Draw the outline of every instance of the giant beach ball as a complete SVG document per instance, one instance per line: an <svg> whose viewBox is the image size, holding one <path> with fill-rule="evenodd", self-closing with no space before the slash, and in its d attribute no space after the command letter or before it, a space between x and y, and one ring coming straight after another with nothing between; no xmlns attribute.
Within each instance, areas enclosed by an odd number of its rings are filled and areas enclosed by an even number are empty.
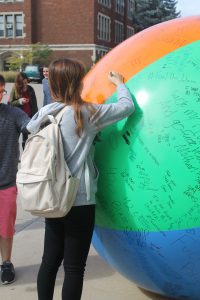
<svg viewBox="0 0 200 300"><path fill-rule="evenodd" d="M93 243L100 255L115 269L139 286L147 290L178 299L200 299L200 16L172 20L152 27L126 40L107 54L87 75L84 82L83 98L89 101L98 103L118 101L114 86L107 79L108 71L114 70L124 74L126 84L132 94L135 105L135 113L128 118L108 127L101 132L100 141L96 144L95 160L100 172L97 196L96 222Z"/></svg>

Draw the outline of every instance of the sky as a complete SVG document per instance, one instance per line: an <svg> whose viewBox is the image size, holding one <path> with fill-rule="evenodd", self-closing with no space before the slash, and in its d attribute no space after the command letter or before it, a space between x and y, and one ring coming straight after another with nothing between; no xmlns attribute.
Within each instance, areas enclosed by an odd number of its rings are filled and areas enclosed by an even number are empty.
<svg viewBox="0 0 200 300"><path fill-rule="evenodd" d="M177 6L177 10L180 11L181 11L181 15L182 17L187 16L196 15L200 15L200 0L178 0Z"/></svg>

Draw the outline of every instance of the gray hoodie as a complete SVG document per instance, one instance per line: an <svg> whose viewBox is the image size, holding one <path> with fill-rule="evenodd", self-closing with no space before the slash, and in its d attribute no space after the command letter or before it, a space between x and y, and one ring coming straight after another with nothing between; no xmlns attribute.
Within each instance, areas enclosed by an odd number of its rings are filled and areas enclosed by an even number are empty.
<svg viewBox="0 0 200 300"><path fill-rule="evenodd" d="M82 108L82 112L84 120L84 129L80 138L76 133L76 124L74 118L74 110L70 105L65 112L60 123L60 128L63 141L64 152L66 161L72 174L76 175L83 163L87 162L84 167L81 178L80 185L74 205L77 206L95 204L95 195L97 187L98 172L93 161L93 141L98 132L107 126L131 115L134 111L134 105L129 91L123 83L117 86L117 96L118 100L116 103L106 104L94 104L95 113L91 115L91 112L85 107ZM63 103L54 102L54 103L44 106L31 120L27 126L27 130L32 133L36 133L42 124L48 120L48 115L55 115L64 107Z"/></svg>

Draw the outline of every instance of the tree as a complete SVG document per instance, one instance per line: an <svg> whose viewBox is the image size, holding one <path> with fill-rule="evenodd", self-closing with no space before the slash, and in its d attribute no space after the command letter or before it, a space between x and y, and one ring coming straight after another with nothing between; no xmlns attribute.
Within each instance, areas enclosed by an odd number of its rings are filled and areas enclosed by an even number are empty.
<svg viewBox="0 0 200 300"><path fill-rule="evenodd" d="M136 6L134 18L134 24L136 31L137 32L154 25L158 23L159 23L160 19L159 20L158 12L159 0L136 0Z"/></svg>
<svg viewBox="0 0 200 300"><path fill-rule="evenodd" d="M27 50L13 52L11 56L7 59L7 64L10 70L12 70L17 71L22 69L24 65L31 64L35 64L46 65L49 63L52 52L52 50L46 45L42 45L39 43L35 44L33 44L28 47Z"/></svg>
<svg viewBox="0 0 200 300"><path fill-rule="evenodd" d="M177 17L181 14L176 12L176 7L177 1L173 0L135 0L136 2L136 6L134 18L133 20L136 31L137 32L154 25L163 22Z"/></svg>
<svg viewBox="0 0 200 300"><path fill-rule="evenodd" d="M48 47L50 46L44 45L40 45L42 44L39 43L31 45L32 59L32 63L35 64L48 64L50 61L50 57L53 51Z"/></svg>
<svg viewBox="0 0 200 300"><path fill-rule="evenodd" d="M175 18L180 17L180 12L177 12L176 8L177 4L177 1L175 0L163 0L162 3L163 1L163 6L161 7L162 13L162 17L163 21L167 21Z"/></svg>
<svg viewBox="0 0 200 300"><path fill-rule="evenodd" d="M26 51L25 50L21 51L17 51L13 52L11 56L6 60L6 63L9 68L9 70L16 71L22 70L23 66L23 65L27 64L31 64L32 62L32 55L30 51Z"/></svg>

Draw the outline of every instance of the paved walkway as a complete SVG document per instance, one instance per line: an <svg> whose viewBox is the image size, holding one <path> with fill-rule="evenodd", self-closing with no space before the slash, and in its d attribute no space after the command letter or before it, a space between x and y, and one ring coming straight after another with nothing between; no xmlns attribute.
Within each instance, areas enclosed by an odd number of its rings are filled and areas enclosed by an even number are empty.
<svg viewBox="0 0 200 300"><path fill-rule="evenodd" d="M36 278L42 254L44 229L44 220L30 215L22 210L19 199L18 200L18 212L16 226L16 232L13 251L13 260L16 270L16 282L8 286L0 286L0 300L37 300L36 287ZM93 247L91 247L88 260L87 268L84 285L82 300L145 300L149 299L162 300L162 297L151 294L147 294L141 290L133 283L124 278L117 272L107 265L96 252ZM63 271L61 267L57 277L54 300L61 300L61 290L63 278Z"/></svg>
<svg viewBox="0 0 200 300"><path fill-rule="evenodd" d="M37 300L36 285L36 278L42 254L44 229L44 223L43 219L34 217L22 210L19 198L18 200L18 211L16 225L16 233L14 241L13 256L13 260L16 270L16 282L8 286L0 286L0 300ZM96 252L93 247L91 247L88 260L87 268L84 285L82 300L145 300L149 299L156 300L168 299L144 291L140 289L133 283L129 281L106 264ZM57 277L54 300L61 300L61 290L63 278L63 271L61 267ZM41 106L42 98L42 92L41 85L35 84L34 87L37 95L39 106ZM9 93L12 85L8 84L6 87Z"/></svg>

